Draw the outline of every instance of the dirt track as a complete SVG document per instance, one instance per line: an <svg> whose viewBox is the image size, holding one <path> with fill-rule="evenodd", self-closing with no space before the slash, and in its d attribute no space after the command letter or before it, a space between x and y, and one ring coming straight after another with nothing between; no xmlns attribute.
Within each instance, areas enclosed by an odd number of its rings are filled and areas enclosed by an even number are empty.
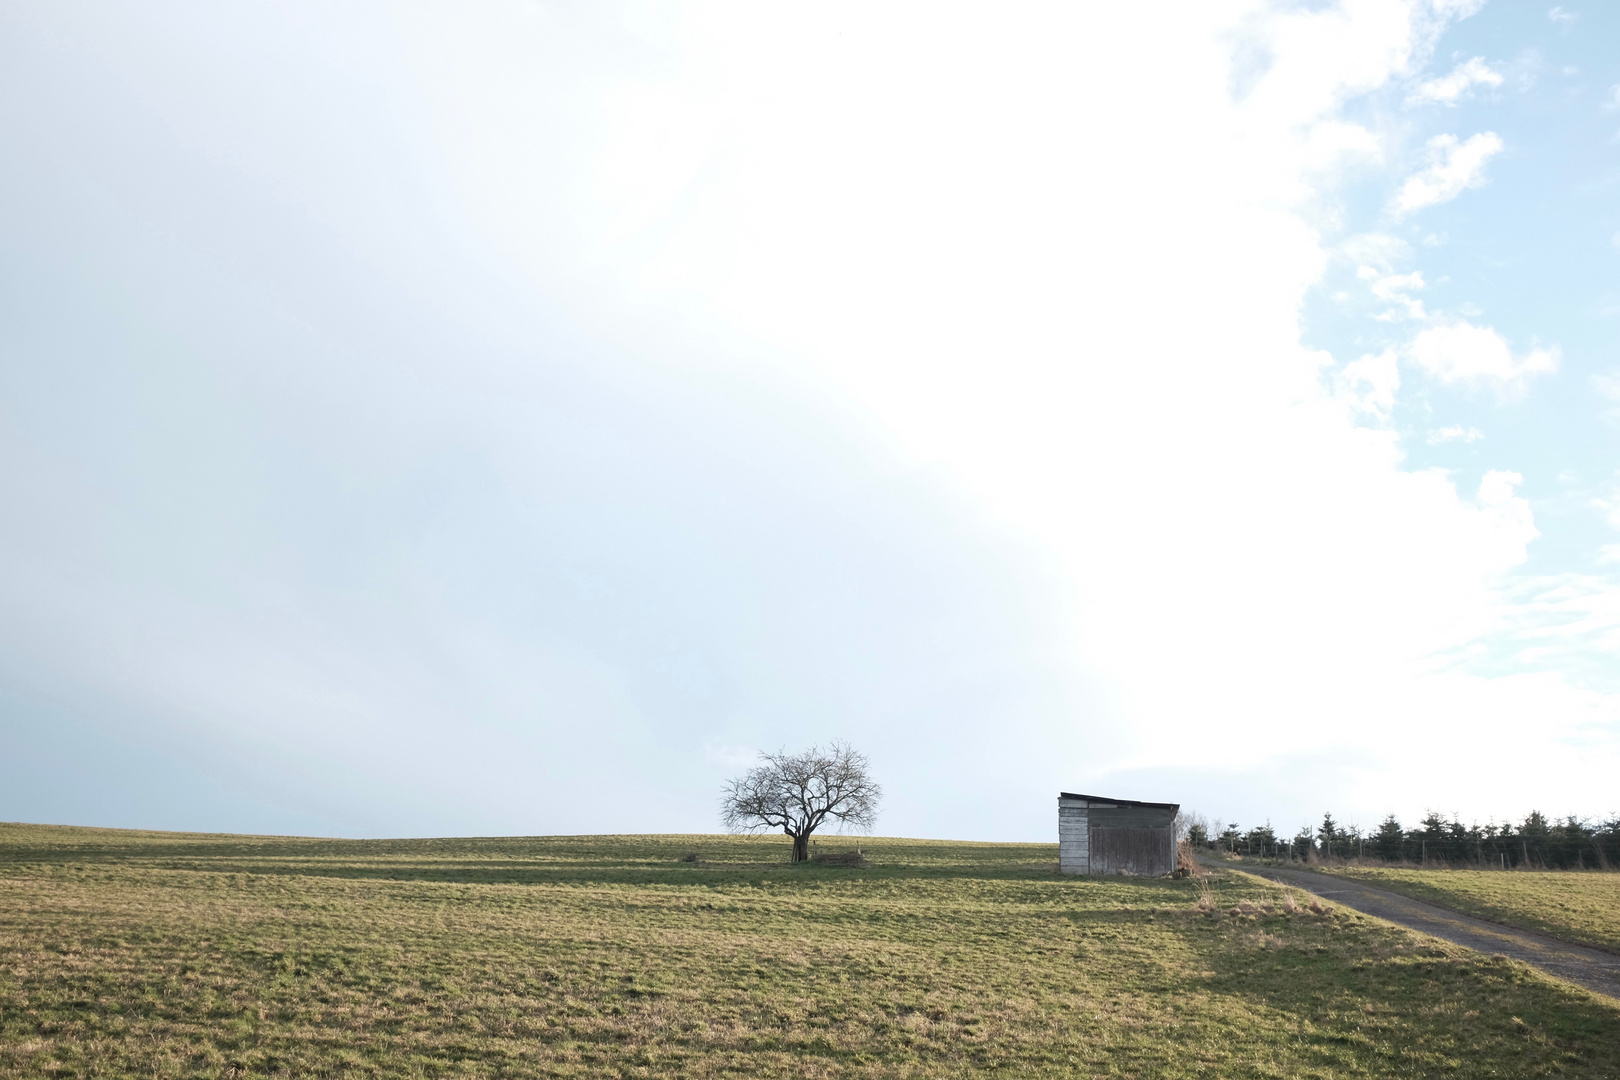
<svg viewBox="0 0 1620 1080"><path fill-rule="evenodd" d="M1280 867L1235 867L1223 866L1295 886L1331 902L1486 953L1506 955L1598 993L1620 999L1620 955L1564 942L1539 933L1486 921L1359 882L1308 870Z"/></svg>

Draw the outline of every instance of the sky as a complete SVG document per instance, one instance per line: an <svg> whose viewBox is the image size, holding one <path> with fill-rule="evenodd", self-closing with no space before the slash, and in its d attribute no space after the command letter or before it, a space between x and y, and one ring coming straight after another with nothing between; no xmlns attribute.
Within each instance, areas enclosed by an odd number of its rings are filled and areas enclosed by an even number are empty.
<svg viewBox="0 0 1620 1080"><path fill-rule="evenodd" d="M1454 0L1139 5L107 4L14 1L0 18L0 819L144 828L361 836L717 831L720 786L764 751L846 739L868 754L885 794L879 833L984 840L1053 840L1058 790L1172 802L1243 827L1440 813L1481 821L1620 811L1620 54L1620 8Z"/></svg>

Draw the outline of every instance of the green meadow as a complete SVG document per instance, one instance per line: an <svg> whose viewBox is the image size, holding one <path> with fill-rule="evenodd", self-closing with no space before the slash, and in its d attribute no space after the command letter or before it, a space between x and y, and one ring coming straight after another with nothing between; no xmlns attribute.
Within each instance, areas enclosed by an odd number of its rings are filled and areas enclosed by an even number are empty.
<svg viewBox="0 0 1620 1080"><path fill-rule="evenodd" d="M674 836L347 841L144 833L0 825L0 1076L940 1077L978 1075L1076 1077L1620 1076L1620 1004L1544 977L1521 965L1448 946L1225 869L1209 880L1071 879L1054 873L1055 846L861 839L869 868L786 864L782 837Z"/></svg>
<svg viewBox="0 0 1620 1080"><path fill-rule="evenodd" d="M1331 871L1375 885L1501 923L1540 931L1566 940L1620 952L1620 874L1600 871L1559 871L1436 869L1345 867Z"/></svg>

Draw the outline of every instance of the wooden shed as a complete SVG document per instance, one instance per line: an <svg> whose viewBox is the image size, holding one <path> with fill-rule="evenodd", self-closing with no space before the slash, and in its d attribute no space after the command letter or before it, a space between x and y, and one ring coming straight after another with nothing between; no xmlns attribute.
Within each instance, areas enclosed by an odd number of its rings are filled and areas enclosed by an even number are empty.
<svg viewBox="0 0 1620 1080"><path fill-rule="evenodd" d="M1180 804L1135 801L1062 792L1059 798L1060 871L1075 874L1126 874L1153 876L1172 874L1176 867L1175 817Z"/></svg>

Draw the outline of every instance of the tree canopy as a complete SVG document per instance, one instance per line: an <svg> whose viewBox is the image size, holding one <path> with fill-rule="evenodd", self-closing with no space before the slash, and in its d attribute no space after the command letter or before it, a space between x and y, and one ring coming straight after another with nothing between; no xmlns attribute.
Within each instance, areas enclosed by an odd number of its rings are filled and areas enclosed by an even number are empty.
<svg viewBox="0 0 1620 1080"><path fill-rule="evenodd" d="M835 740L824 749L815 746L797 755L781 751L761 754L761 764L728 783L721 801L721 818L727 828L738 831L780 829L793 839L793 862L807 860L809 837L828 820L863 831L870 830L875 823L882 788L871 778L868 758L847 743Z"/></svg>

